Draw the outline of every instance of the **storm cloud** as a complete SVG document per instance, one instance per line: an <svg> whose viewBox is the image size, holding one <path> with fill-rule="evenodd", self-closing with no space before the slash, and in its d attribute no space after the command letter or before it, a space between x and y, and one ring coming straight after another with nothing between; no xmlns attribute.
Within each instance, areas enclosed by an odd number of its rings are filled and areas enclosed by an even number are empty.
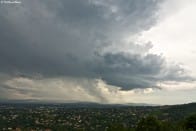
<svg viewBox="0 0 196 131"><path fill-rule="evenodd" d="M139 43L134 40L130 42L125 41L126 38L137 35L142 31L150 29L156 22L158 16L159 6L163 0L107 0L60 0L56 1L50 0L23 0L21 4L13 5L1 5L0 12L0 73L15 77L19 75L19 77L30 78L30 77L38 79L37 75L41 75L40 79L53 79L67 77L78 79L88 79L93 80L100 79L109 85L118 87L123 90L128 90L140 88L158 88L157 83L169 81L179 82L194 81L194 78L188 75L186 71L181 66L168 64L163 56L150 53L152 46L150 42ZM12 90L13 84L8 84L4 81L0 90ZM90 84L86 87L89 92L93 92L97 95L96 90L90 88L96 88ZM34 92L28 88L22 88L23 92ZM69 91L73 93L73 85ZM45 86L40 84L38 88ZM102 94L97 97L101 98Z"/></svg>

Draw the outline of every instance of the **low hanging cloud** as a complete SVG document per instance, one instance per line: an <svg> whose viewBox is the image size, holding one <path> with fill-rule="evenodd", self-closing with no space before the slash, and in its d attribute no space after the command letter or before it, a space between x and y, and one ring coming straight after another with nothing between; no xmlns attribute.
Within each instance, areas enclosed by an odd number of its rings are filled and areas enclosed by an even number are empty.
<svg viewBox="0 0 196 131"><path fill-rule="evenodd" d="M125 103L130 101L130 99L139 95L143 95L148 94L153 92L153 88L147 88L144 90L137 89L137 90L124 91L117 87L107 85L104 81L100 80L87 79L65 78L59 78L39 79L33 79L21 77L15 77L3 82L3 84L1 84L2 88L0 88L0 92L6 93L1 95L5 96L6 95L8 99L30 100L52 101L53 102L74 102L78 101L83 102L89 101L88 102L111 103ZM128 96L133 96L131 97L126 97Z"/></svg>
<svg viewBox="0 0 196 131"><path fill-rule="evenodd" d="M109 86L113 86L123 90L154 88L158 87L156 83L170 81L179 82L194 81L194 78L188 75L186 71L178 65L169 65L162 56L150 53L150 49L152 48L152 44L148 43L127 42L124 40L128 37L137 35L142 31L150 29L156 22L158 15L159 6L162 1L154 0L110 0L106 1L102 0L60 0L56 1L50 0L22 0L22 4L12 5L0 5L0 26L1 30L0 35L0 71L4 76L8 75L9 79L3 80L0 89L5 92L7 90L23 92L18 94L29 95L35 90L30 88L32 81L24 80L32 77L34 85L34 77L40 74L42 81L37 87L41 92L42 87L47 87L53 90L61 90L54 84L48 85L46 80L50 79L55 80L59 78L72 78L71 81L77 85L67 85L66 92L74 92L78 85L82 85L83 81L75 82L74 79L84 79L92 82L86 82L86 88L81 89L90 92L90 96L83 96L84 100L90 97L94 100L98 98L102 98L103 95L98 93L96 89L93 85L93 81L99 79ZM23 79L22 83L28 83L24 87L17 82ZM44 89L43 93L48 91ZM39 95L39 92L33 94ZM35 81L38 82L36 77ZM67 80L65 83L69 83ZM9 80L15 81L10 82Z"/></svg>

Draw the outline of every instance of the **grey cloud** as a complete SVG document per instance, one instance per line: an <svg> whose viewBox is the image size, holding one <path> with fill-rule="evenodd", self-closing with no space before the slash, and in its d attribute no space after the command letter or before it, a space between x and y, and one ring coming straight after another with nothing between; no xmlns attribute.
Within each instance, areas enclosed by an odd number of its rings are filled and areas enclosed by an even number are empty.
<svg viewBox="0 0 196 131"><path fill-rule="evenodd" d="M101 78L109 84L115 85L124 88L122 89L141 88L147 88L151 87L152 88L157 87L157 83L159 82L170 81L180 82L185 81L194 81L194 78L193 78L185 73L187 72L181 67L177 65L170 65L169 67L167 63L166 63L164 58L158 55L152 54L141 55L137 54L132 54L124 53L120 52L122 53L113 54L109 53L102 56L101 57L100 63L95 66L94 65L96 74L100 74Z"/></svg>
<svg viewBox="0 0 196 131"><path fill-rule="evenodd" d="M116 52L109 48L112 46L119 48L124 44L121 40L128 35L133 35L148 29L156 23L156 13L161 2L162 1L150 0L110 0L106 1L102 0L88 0L84 1L80 0L61 0L57 1L49 0L23 0L21 5L13 6L5 5L0 10L0 17L1 15L0 26L1 30L0 35L0 72L7 74L14 74L16 71L27 76L32 76L35 74L40 74L44 77L58 77L93 78L91 79L101 78L109 84L122 87L123 89L144 88L156 86L157 81L165 81L169 80L174 81L183 81L184 78L188 79L188 77L180 77L179 71L183 68L168 68L164 65L165 61L162 57L152 54L148 52L151 47L148 43L143 46L132 43L130 45L130 52L123 52L116 51ZM166 74L162 75L163 69ZM107 47L109 49L104 52Z"/></svg>

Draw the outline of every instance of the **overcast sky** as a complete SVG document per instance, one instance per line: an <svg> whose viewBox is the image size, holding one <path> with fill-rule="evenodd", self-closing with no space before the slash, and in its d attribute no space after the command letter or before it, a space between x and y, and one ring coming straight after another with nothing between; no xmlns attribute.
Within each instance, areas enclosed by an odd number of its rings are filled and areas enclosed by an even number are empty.
<svg viewBox="0 0 196 131"><path fill-rule="evenodd" d="M17 3L6 2L0 2L0 100L30 99L62 102L73 101L84 101L104 103L141 103L164 104L175 104L192 102L196 102L196 69L196 24L196 1L194 0L55 0L22 0Z"/></svg>

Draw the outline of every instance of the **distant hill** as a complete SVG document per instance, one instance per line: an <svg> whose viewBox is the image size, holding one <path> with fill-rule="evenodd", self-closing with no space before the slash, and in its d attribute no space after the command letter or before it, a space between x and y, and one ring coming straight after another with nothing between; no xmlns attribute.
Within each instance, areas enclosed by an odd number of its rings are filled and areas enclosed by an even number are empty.
<svg viewBox="0 0 196 131"><path fill-rule="evenodd" d="M63 102L51 101L47 101L31 99L26 99L28 100L0 100L0 103L4 103L17 104L54 104L63 105L67 105L75 107L117 107L134 106L143 106L152 107L150 106L155 107L161 107L166 110L167 109L174 110L178 109L182 109L183 108L184 110L191 109L196 110L196 103L181 104L175 105L160 105L144 103L133 103L117 104L104 104L92 102L86 102L70 101Z"/></svg>

